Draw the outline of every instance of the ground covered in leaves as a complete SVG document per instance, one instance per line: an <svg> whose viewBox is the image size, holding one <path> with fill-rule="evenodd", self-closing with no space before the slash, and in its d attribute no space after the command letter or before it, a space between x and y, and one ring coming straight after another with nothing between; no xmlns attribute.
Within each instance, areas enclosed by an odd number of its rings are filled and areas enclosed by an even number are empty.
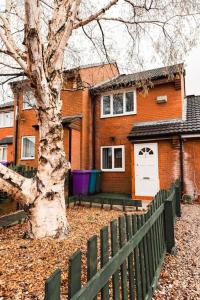
<svg viewBox="0 0 200 300"><path fill-rule="evenodd" d="M63 299L66 298L68 259L77 249L81 249L84 253L86 250L87 240L95 234L99 235L100 228L106 225L108 225L111 220L116 218L123 213L122 212L116 211L108 211L97 208L91 208L77 207L77 206L67 210L68 219L71 226L71 231L68 239L63 241L50 240L50 239L30 241L22 238L26 228L26 224L18 225L5 229L0 229L0 300L27 300L32 299L37 300L44 299L44 285L45 279L49 277L56 268L60 268L62 271L62 291Z"/></svg>
<svg viewBox="0 0 200 300"><path fill-rule="evenodd" d="M177 222L176 227L176 238L177 254L174 256L167 256L162 271L156 292L155 291L154 299L157 300L195 300L200 299L200 205L196 204L192 205L182 205L182 218Z"/></svg>

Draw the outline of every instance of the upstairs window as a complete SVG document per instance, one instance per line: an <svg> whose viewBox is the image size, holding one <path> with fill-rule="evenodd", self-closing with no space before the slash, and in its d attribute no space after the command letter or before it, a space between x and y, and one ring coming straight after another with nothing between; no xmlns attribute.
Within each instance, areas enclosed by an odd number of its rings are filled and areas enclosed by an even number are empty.
<svg viewBox="0 0 200 300"><path fill-rule="evenodd" d="M125 155L124 146L104 146L106 147L101 147L101 167L102 171L114 171L116 172L125 171Z"/></svg>
<svg viewBox="0 0 200 300"><path fill-rule="evenodd" d="M10 112L4 112L0 113L0 128L11 127L13 127L14 121L14 112L12 111Z"/></svg>
<svg viewBox="0 0 200 300"><path fill-rule="evenodd" d="M33 109L35 106L36 102L34 94L32 90L29 90L28 92L27 90L23 96L23 108L24 110L29 109Z"/></svg>
<svg viewBox="0 0 200 300"><path fill-rule="evenodd" d="M21 158L24 159L34 159L35 157L35 137L33 136L25 136L23 137L22 138L22 149Z"/></svg>
<svg viewBox="0 0 200 300"><path fill-rule="evenodd" d="M101 116L102 118L120 116L125 115L136 114L136 92L135 90L133 91L128 91L115 93L107 95L103 95L101 99Z"/></svg>

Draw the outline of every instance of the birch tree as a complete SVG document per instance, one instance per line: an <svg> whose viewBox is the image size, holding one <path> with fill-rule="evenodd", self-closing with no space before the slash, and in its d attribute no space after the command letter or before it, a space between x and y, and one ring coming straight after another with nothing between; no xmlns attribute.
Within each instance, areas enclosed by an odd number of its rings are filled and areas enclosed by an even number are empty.
<svg viewBox="0 0 200 300"><path fill-rule="evenodd" d="M6 78L25 76L29 80L31 87L34 91L36 100L36 107L39 129L38 170L36 176L31 179L27 179L2 165L0 165L0 189L11 194L13 198L25 206L29 216L29 237L34 238L52 237L61 239L67 236L69 229L65 208L64 189L64 180L70 164L66 161L63 144L63 133L61 112L62 104L60 97L63 81L62 75L63 71L65 54L74 35L83 35L96 48L96 42L91 33L91 28L97 26L102 45L101 52L108 58L106 38L106 24L119 24L127 30L127 36L132 40L131 51L138 45L142 35L151 33L153 27L157 28L154 43L163 55L160 43L161 37L166 41L170 55L176 59L177 49L185 51L187 47L183 37L187 35L189 47L195 42L195 35L191 40L190 27L192 22L193 34L198 27L199 7L199 1L147 0L103 0L98 2L89 0L26 0L22 1L16 0L7 0L5 9L1 9L0 16L0 47L1 59L0 64L7 68L11 68L11 72L7 71ZM18 29L16 32L14 25L13 18L18 21ZM177 48L174 41L177 37Z"/></svg>

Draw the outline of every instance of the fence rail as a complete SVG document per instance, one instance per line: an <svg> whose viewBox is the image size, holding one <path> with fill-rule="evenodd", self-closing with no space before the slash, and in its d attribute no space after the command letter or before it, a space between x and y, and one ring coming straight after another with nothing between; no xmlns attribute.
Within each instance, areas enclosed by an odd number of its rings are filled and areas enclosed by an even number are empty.
<svg viewBox="0 0 200 300"><path fill-rule="evenodd" d="M170 191L161 190L152 202L146 214L142 215L126 215L122 216L117 220L112 221L109 226L102 228L100 232L100 257L98 257L98 249L97 236L93 236L88 242L87 247L87 283L82 282L82 272L86 269L82 264L82 253L78 250L69 260L68 289L68 299L75 300L79 299L84 300L100 299L105 300L112 299L116 300L120 299L145 300L151 299L157 283L161 268L166 252L171 253L175 247L174 230L174 224L176 217L180 217L180 184L177 182L171 186ZM56 270L46 282L45 287L45 300L61 300L60 290L61 282L60 270Z"/></svg>

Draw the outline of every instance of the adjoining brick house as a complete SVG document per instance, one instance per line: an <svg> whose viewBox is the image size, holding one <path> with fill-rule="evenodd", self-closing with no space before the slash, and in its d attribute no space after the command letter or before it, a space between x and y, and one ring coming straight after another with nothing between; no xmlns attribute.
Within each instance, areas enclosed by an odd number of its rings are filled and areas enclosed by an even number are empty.
<svg viewBox="0 0 200 300"><path fill-rule="evenodd" d="M123 193L130 194L133 199L151 199L160 188L168 188L171 182L181 177L182 191L196 197L200 194L200 172L198 167L200 163L200 97L190 96L185 98L185 73L183 64L127 75L120 75L116 64L104 65L92 65L70 70L64 71L64 83L61 95L63 102L63 108L64 146L67 158L72 163L72 169L102 169L102 181L101 188L102 192ZM37 167L38 131L37 118L34 108L34 98L27 80L11 84L14 95L14 104L0 109L8 109L13 112L15 121L13 128L0 129L0 139L6 144L8 161L20 164Z"/></svg>
<svg viewBox="0 0 200 300"><path fill-rule="evenodd" d="M200 172L198 167L200 163L199 147L200 143L200 97L185 97L184 65L181 64L165 68L161 68L129 75L120 75L116 78L105 83L97 85L91 89L95 110L95 119L94 123L95 133L94 153L96 153L93 168L102 168L102 192L108 192L127 193L131 194L133 199L152 199L159 189L166 188L177 178L181 178L184 192L196 197L200 194ZM148 93L144 93L142 88L145 84L148 89Z"/></svg>
<svg viewBox="0 0 200 300"><path fill-rule="evenodd" d="M14 126L14 106L13 102L6 102L8 103L1 104L0 107L0 161L5 163L6 162L12 162L13 160L13 146Z"/></svg>
<svg viewBox="0 0 200 300"><path fill-rule="evenodd" d="M64 81L63 88L61 92L61 97L63 101L62 111L64 132L64 147L67 159L70 161L73 169L86 169L91 168L92 158L92 132L91 128L92 124L91 120L92 118L91 100L89 90L90 87L100 82L110 79L119 74L117 66L114 62L113 64L101 64L91 65L64 71ZM28 80L24 80L11 83L11 87L14 95L14 104L13 108L15 117L15 121L12 129L14 133L13 136L13 152L12 161L16 164L26 165L28 166L37 167L38 163L38 152L39 134L37 122L37 118L34 106L35 101L33 93L29 84Z"/></svg>

